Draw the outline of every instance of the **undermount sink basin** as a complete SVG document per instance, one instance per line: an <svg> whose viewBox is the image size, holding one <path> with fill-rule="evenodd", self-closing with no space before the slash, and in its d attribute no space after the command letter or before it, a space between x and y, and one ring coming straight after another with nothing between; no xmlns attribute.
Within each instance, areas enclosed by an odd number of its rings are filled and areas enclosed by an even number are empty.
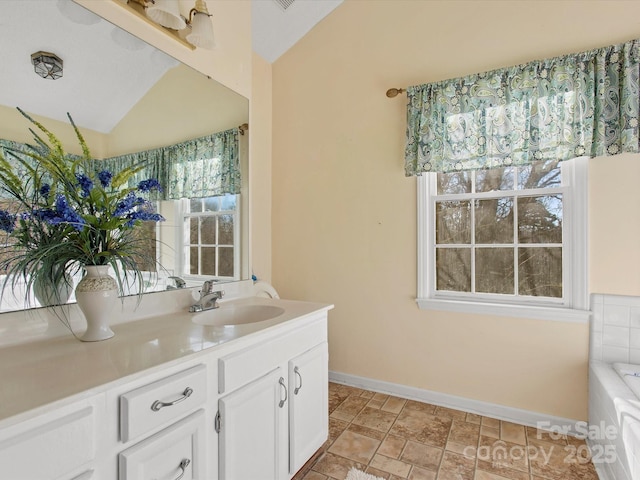
<svg viewBox="0 0 640 480"><path fill-rule="evenodd" d="M222 326L239 325L255 323L272 319L284 313L284 309L276 306L266 305L230 305L226 306L222 305L219 308L196 313L192 316L192 321L197 324L208 326Z"/></svg>

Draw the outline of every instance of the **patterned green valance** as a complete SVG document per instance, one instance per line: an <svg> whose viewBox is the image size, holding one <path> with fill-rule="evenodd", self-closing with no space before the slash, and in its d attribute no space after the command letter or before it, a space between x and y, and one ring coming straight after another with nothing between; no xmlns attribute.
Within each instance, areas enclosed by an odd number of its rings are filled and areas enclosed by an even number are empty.
<svg viewBox="0 0 640 480"><path fill-rule="evenodd" d="M240 194L241 178L238 139L239 130L236 128L165 147L106 159L109 170L116 172L127 166L142 162L147 166L131 180L132 186L141 180L148 178L157 178L163 187L161 199L198 198L228 194Z"/></svg>
<svg viewBox="0 0 640 480"><path fill-rule="evenodd" d="M565 160L584 155L592 157L639 151L638 121L640 106L640 39L626 43L572 55L537 61L522 65L454 79L407 88L407 140L405 152L405 174L411 176L431 171L438 172L480 169L527 164L535 160Z"/></svg>
<svg viewBox="0 0 640 480"><path fill-rule="evenodd" d="M106 159L100 162L100 170L106 169L112 172L117 172L140 162L145 167L130 179L129 187L135 187L140 181L152 178L158 179L163 188L158 199L163 200L185 198L197 198L240 193L241 179L238 138L239 130L236 128L169 146ZM0 148L4 149L5 157L11 162L11 155L6 155L7 151L15 154L33 148L26 144L0 139ZM0 197L5 197L4 192L0 192ZM20 170L20 165L16 163L16 167Z"/></svg>

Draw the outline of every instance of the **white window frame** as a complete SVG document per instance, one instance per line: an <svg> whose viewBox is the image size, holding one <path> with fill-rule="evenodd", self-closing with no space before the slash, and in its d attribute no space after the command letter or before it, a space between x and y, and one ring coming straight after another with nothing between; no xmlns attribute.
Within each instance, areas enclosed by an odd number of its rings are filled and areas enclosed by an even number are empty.
<svg viewBox="0 0 640 480"><path fill-rule="evenodd" d="M564 298L558 301L532 298L525 300L502 299L495 295L473 294L458 295L454 292L441 292L435 290L435 204L437 173L426 173L418 177L417 201L418 251L418 293L416 301L420 309L516 317L570 322L587 323L589 318L588 285L588 157L580 157L570 160L561 162L563 197L563 288Z"/></svg>
<svg viewBox="0 0 640 480"><path fill-rule="evenodd" d="M218 212L188 212L190 199L184 199L175 200L175 217L179 223L176 233L175 243L177 247L176 270L178 275L185 280L202 282L202 281L213 278L224 281L240 280L240 269L241 265L240 250L241 200L241 195L236 195L236 206L235 210L226 210ZM221 215L232 215L234 218L234 238L233 242L234 254L234 270L235 274L233 277L225 276L199 275L184 273L186 266L190 263L186 257L186 250L185 235L188 235L189 227L186 218L196 217L219 216Z"/></svg>

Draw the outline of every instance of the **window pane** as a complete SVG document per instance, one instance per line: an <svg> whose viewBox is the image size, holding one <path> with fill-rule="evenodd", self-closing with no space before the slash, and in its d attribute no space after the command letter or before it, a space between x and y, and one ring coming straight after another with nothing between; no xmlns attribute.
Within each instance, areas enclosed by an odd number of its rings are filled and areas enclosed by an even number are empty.
<svg viewBox="0 0 640 480"><path fill-rule="evenodd" d="M188 219L189 223L189 232L190 238L189 243L194 244L198 244L198 218L190 218Z"/></svg>
<svg viewBox="0 0 640 480"><path fill-rule="evenodd" d="M462 172L442 173L437 173L437 186L438 194L452 194L471 193L471 172L467 171Z"/></svg>
<svg viewBox="0 0 640 480"><path fill-rule="evenodd" d="M470 201L447 201L436 203L436 244L469 244L471 239L470 230L471 215L470 212Z"/></svg>
<svg viewBox="0 0 640 480"><path fill-rule="evenodd" d="M221 197L220 196L221 204L221 210L235 210L236 208L236 195L228 194L230 195L225 195Z"/></svg>
<svg viewBox="0 0 640 480"><path fill-rule="evenodd" d="M543 161L535 162L531 165L519 167L518 182L518 189L547 188L561 187L561 171L559 163L556 159L552 161Z"/></svg>
<svg viewBox="0 0 640 480"><path fill-rule="evenodd" d="M515 169L511 167L505 167L486 170L480 170L476 171L476 192L485 192L505 190L514 190L514 176Z"/></svg>
<svg viewBox="0 0 640 480"><path fill-rule="evenodd" d="M562 298L562 249L558 247L552 247L548 248L519 248L519 295L542 296L558 298Z"/></svg>
<svg viewBox="0 0 640 480"><path fill-rule="evenodd" d="M233 245L234 239L234 230L233 215L221 215L219 218L219 238L218 243L221 245Z"/></svg>
<svg viewBox="0 0 640 480"><path fill-rule="evenodd" d="M201 199L190 199L189 204L189 211L192 212L202 212L202 203Z"/></svg>
<svg viewBox="0 0 640 480"><path fill-rule="evenodd" d="M436 251L436 290L441 290L471 292L471 252L470 248L438 248Z"/></svg>
<svg viewBox="0 0 640 480"><path fill-rule="evenodd" d="M198 255L198 248L196 247L191 247L189 248L190 258L190 268L189 273L195 275L199 274L198 263L199 256Z"/></svg>
<svg viewBox="0 0 640 480"><path fill-rule="evenodd" d="M476 200L475 205L475 243L482 244L513 243L513 198L509 197L507 198L502 198L482 200Z"/></svg>
<svg viewBox="0 0 640 480"><path fill-rule="evenodd" d="M219 276L225 276L234 277L234 254L233 247L219 247Z"/></svg>
<svg viewBox="0 0 640 480"><path fill-rule="evenodd" d="M201 221L201 244L206 245L216 245L216 217L204 217L200 219Z"/></svg>
<svg viewBox="0 0 640 480"><path fill-rule="evenodd" d="M563 212L561 195L525 197L518 198L518 237L520 243L562 243L562 220Z"/></svg>
<svg viewBox="0 0 640 480"><path fill-rule="evenodd" d="M204 211L209 212L214 212L219 210L220 209L219 202L219 198L217 197L208 197L203 199L204 201Z"/></svg>
<svg viewBox="0 0 640 480"><path fill-rule="evenodd" d="M485 293L504 294L514 294L514 250L511 248L478 248L476 251L475 288L477 292Z"/></svg>
<svg viewBox="0 0 640 480"><path fill-rule="evenodd" d="M215 247L201 247L202 262L200 275L217 275L216 270L216 259L215 255L216 249Z"/></svg>

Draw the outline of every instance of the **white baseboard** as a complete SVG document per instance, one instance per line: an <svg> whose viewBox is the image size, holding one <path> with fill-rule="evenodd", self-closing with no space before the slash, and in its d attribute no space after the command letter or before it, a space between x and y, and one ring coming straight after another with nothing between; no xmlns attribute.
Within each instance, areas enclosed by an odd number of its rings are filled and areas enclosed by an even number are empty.
<svg viewBox="0 0 640 480"><path fill-rule="evenodd" d="M584 427L586 422L559 417L471 399L443 393L358 376L337 372L329 371L329 381L340 384L356 387L418 401L463 411L533 427L544 424L555 430L559 428L574 436L580 433L576 429L577 424Z"/></svg>

